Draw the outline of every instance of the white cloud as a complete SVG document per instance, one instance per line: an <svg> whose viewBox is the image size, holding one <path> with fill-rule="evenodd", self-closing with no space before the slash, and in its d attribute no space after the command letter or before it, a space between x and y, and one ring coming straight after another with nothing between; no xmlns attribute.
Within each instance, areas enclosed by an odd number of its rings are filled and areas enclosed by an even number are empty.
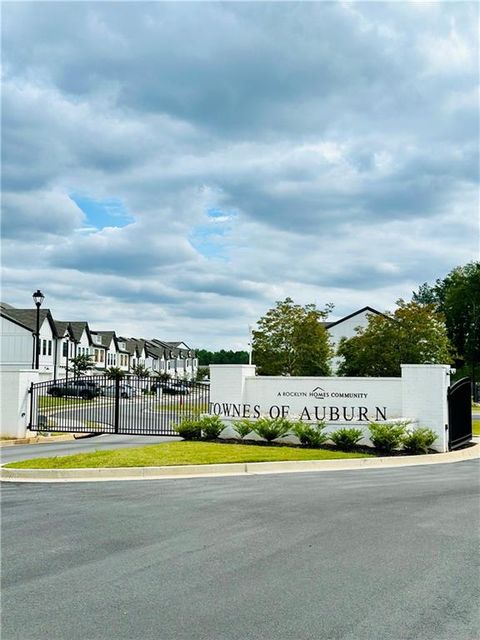
<svg viewBox="0 0 480 640"><path fill-rule="evenodd" d="M366 304L391 309L397 297L409 297L412 288L478 256L478 35L472 27L479 9L471 3L440 3L423 8L403 3L200 3L196 5L177 3L56 3L50 6L11 2L4 6L3 163L4 204L3 297L13 304L29 306L31 291L40 286L57 318L88 319L96 329L115 328L121 333L184 339L195 346L246 347L247 327L278 300L288 295L301 302L335 303L336 318ZM97 230L68 196L80 192L92 199L121 201L134 223Z"/></svg>

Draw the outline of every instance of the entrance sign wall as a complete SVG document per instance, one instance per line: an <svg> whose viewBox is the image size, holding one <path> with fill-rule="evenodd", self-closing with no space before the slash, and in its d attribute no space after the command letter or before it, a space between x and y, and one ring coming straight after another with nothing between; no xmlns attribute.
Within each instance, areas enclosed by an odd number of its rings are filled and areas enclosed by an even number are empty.
<svg viewBox="0 0 480 640"><path fill-rule="evenodd" d="M255 376L255 365L210 365L210 398L209 413L220 416L227 425L237 418L256 418L263 416L278 417L282 416L309 422L325 420L331 432L342 426L353 426L364 429L365 442L368 442L368 425L370 421L382 422L402 419L411 421L413 426L429 427L439 436L432 448L442 452L448 449L448 416L447 393L450 381L450 365L412 365L404 364L400 378L342 377L309 377ZM227 429L224 434L230 436Z"/></svg>

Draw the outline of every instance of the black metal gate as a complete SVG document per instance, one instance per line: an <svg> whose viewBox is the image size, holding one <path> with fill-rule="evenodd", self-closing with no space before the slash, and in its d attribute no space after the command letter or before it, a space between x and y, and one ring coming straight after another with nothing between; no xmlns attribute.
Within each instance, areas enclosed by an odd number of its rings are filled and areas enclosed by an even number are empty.
<svg viewBox="0 0 480 640"><path fill-rule="evenodd" d="M469 378L463 378L457 382L448 389L449 438L449 451L458 448L470 442L472 437L472 418L471 395L471 382Z"/></svg>
<svg viewBox="0 0 480 640"><path fill-rule="evenodd" d="M37 431L127 434L130 435L176 435L175 426L185 419L193 419L209 411L209 384L185 381L163 380L155 378L139 378L132 376L126 376L122 379L110 380L103 376L86 376L45 382L31 385L30 430Z"/></svg>

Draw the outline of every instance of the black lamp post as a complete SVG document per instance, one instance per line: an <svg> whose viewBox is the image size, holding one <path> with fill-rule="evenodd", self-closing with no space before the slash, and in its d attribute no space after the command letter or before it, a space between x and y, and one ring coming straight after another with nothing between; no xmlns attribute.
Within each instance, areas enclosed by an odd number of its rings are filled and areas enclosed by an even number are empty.
<svg viewBox="0 0 480 640"><path fill-rule="evenodd" d="M40 326L40 317L39 310L40 312L40 307L44 299L44 296L38 288L37 291L32 295L33 299L36 306L36 332L35 355L35 369L39 369L40 340L40 334L39 336Z"/></svg>

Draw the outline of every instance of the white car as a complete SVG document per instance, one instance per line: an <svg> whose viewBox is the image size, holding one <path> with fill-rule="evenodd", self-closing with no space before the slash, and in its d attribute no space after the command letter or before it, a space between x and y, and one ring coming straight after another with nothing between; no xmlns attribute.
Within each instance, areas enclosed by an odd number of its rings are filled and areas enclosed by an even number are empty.
<svg viewBox="0 0 480 640"><path fill-rule="evenodd" d="M122 382L119 386L119 391L120 397L126 399L131 398L136 396L137 392L136 388L131 385ZM114 384L104 388L102 391L102 395L111 397L115 397L116 393L116 385Z"/></svg>

